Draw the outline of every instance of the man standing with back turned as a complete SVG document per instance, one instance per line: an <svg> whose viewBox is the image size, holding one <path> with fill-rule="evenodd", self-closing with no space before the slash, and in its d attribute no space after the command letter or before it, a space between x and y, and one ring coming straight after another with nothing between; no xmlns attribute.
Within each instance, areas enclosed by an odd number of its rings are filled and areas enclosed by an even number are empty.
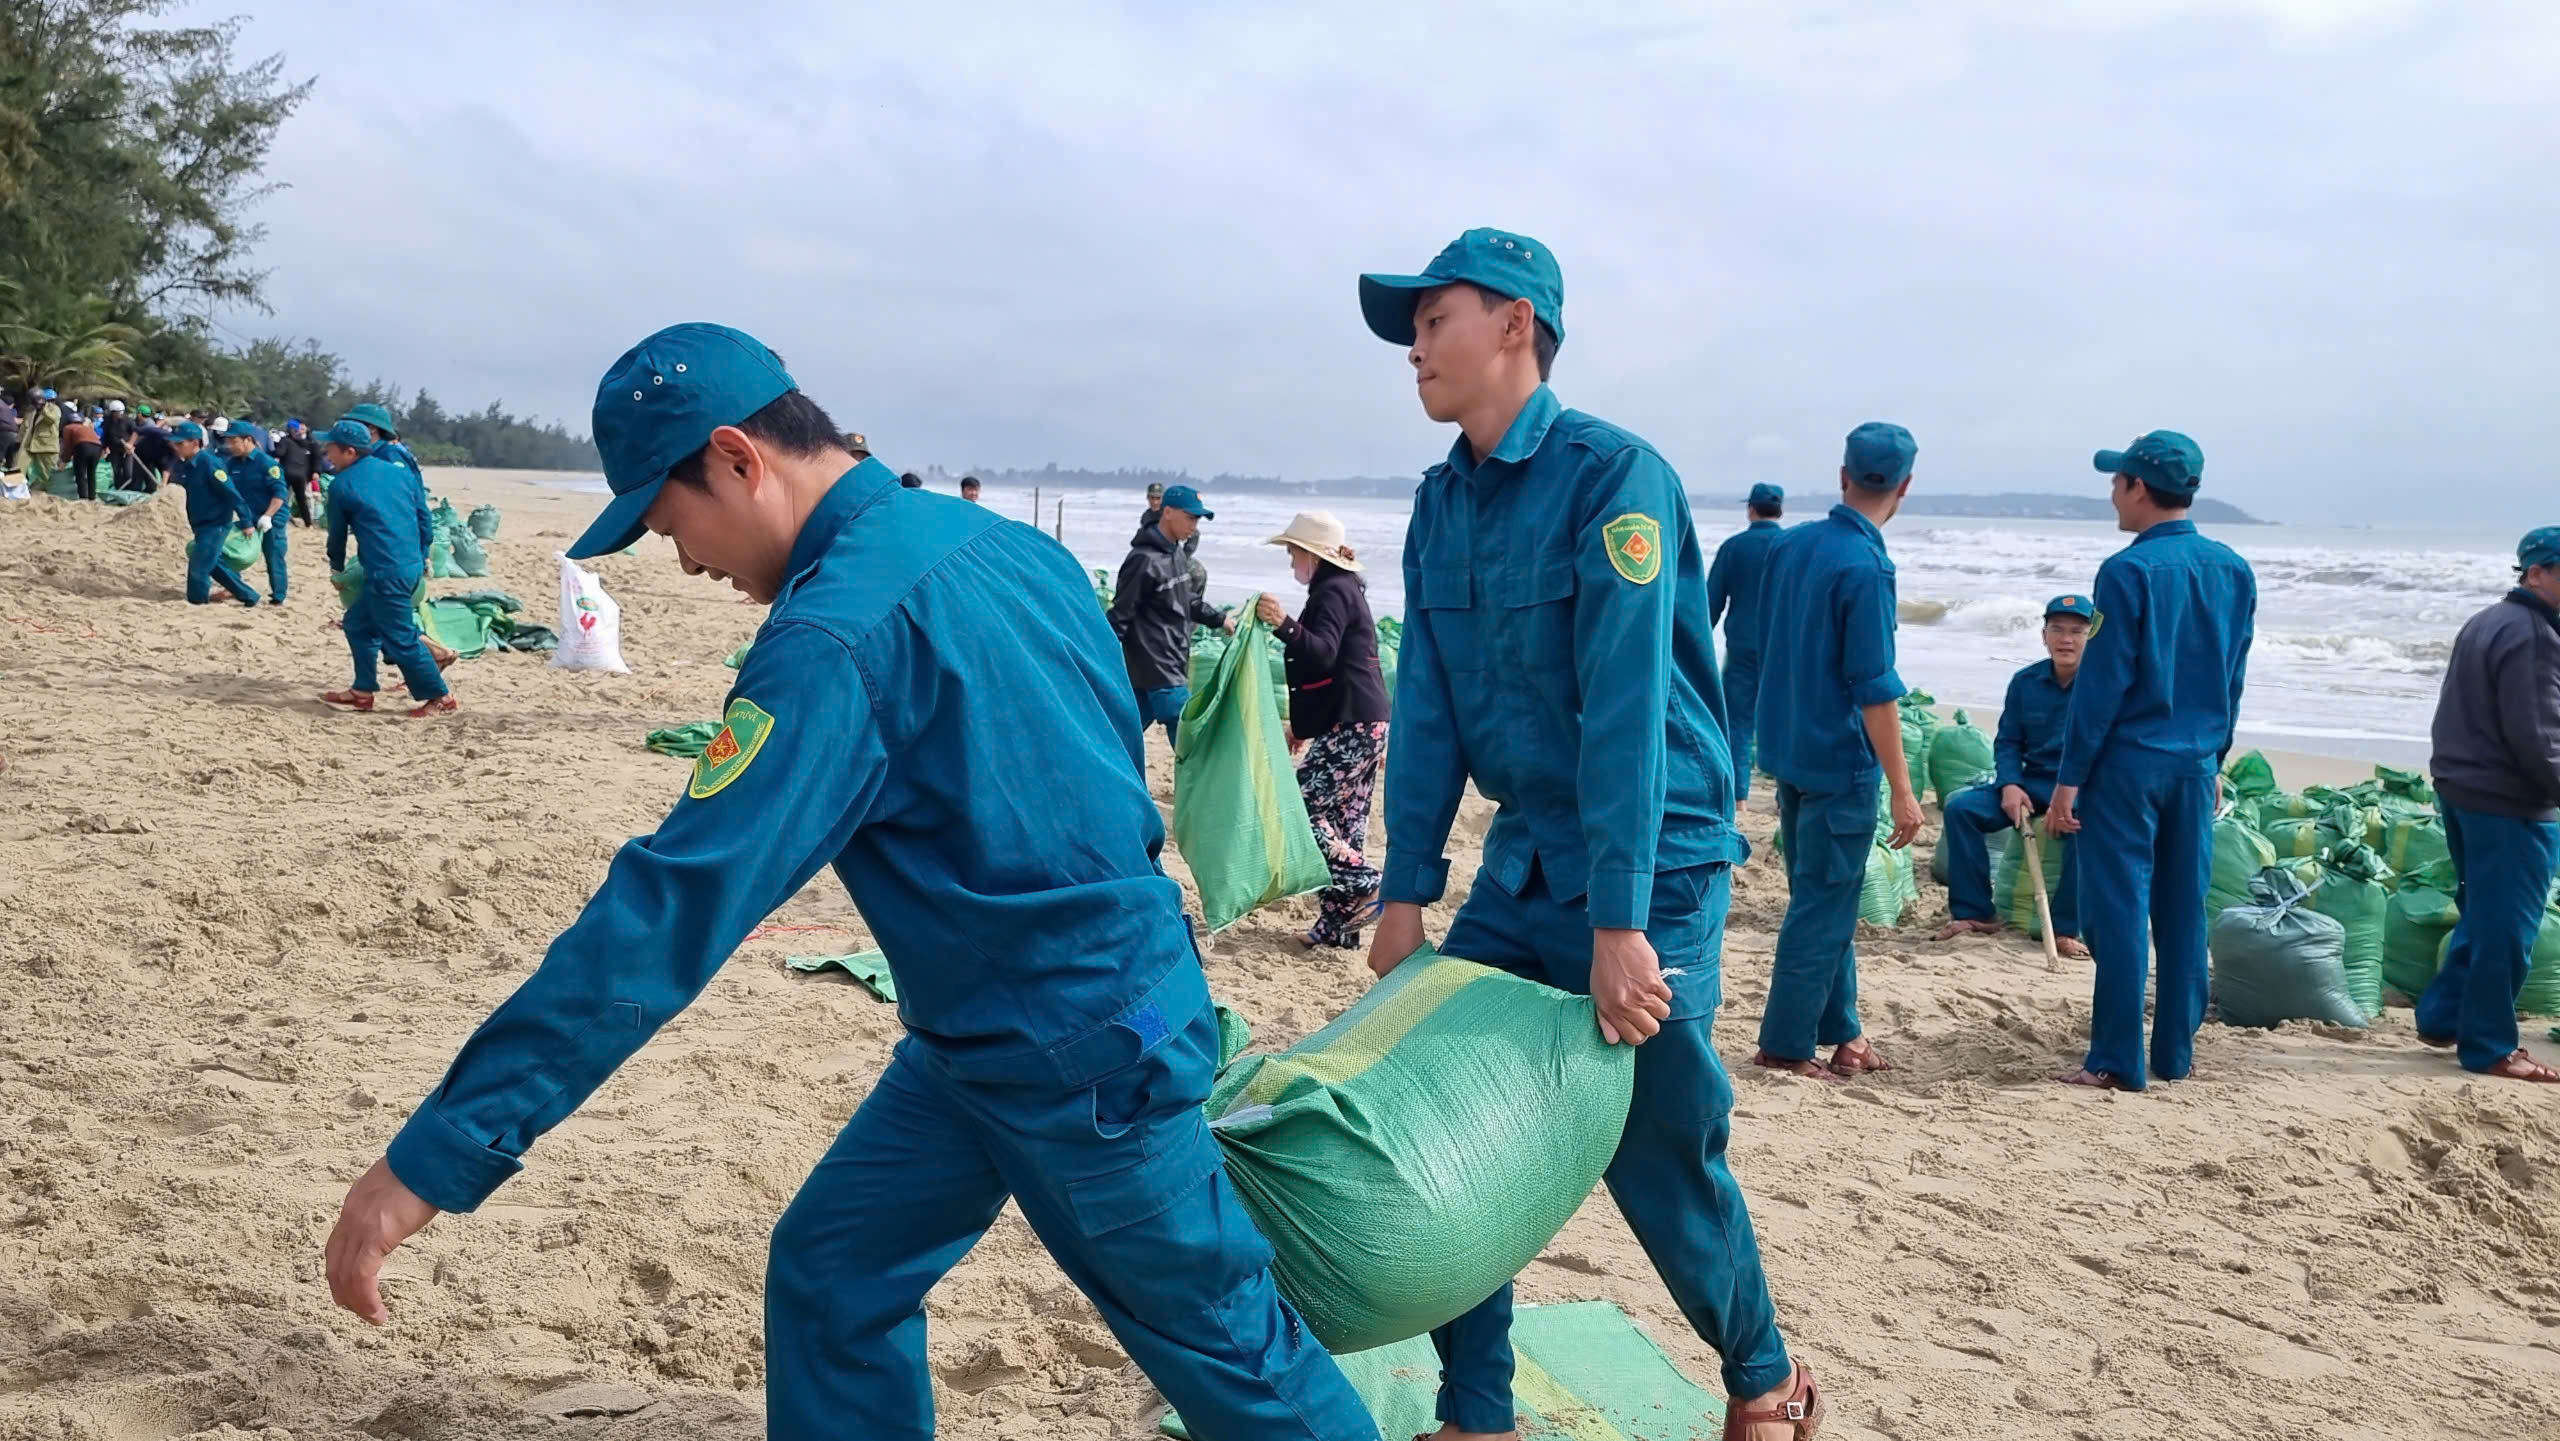
<svg viewBox="0 0 2560 1441"><path fill-rule="evenodd" d="M1467 782L1499 805L1479 873L1444 942L1448 953L1593 998L1604 1039L1637 1046L1632 1112L1605 1183L1692 1327L1721 1355L1729 1441L1800 1441L1816 1432L1825 1404L1809 1370L1792 1363L1778 1331L1745 1201L1725 1162L1733 1092L1711 1043L1732 864L1747 854L1737 829L1700 550L1677 474L1643 439L1562 405L1544 383L1562 336L1560 267L1543 244L1516 234L1476 228L1452 243L1419 275L1363 275L1361 309L1374 334L1408 349L1424 413L1463 432L1418 490L1403 553L1409 613L1390 730L1384 906L1368 963L1382 977L1424 944L1422 908L1445 893L1445 846ZM1516 1435L1508 1286L1432 1336L1442 1363L1442 1441Z"/></svg>
<svg viewBox="0 0 2560 1441"><path fill-rule="evenodd" d="M1723 677L1727 739L1732 761L1736 804L1748 796L1754 745L1756 704L1760 671L1760 585L1769 549L1781 532L1784 490L1772 483L1753 484L1746 502L1748 525L1720 544L1708 576L1709 622L1723 621L1726 644Z"/></svg>
<svg viewBox="0 0 2560 1441"><path fill-rule="evenodd" d="M752 336L691 323L653 334L618 359L600 384L592 425L614 499L567 553L583 559L666 534L681 566L771 606L726 705L724 723L657 832L623 846L595 897L520 989L467 1040L446 1076L348 1196L328 1248L329 1283L339 1304L380 1323L380 1262L441 1210L473 1210L522 1165L520 1157L698 994L755 925L831 864L893 967L906 1036L772 1233L765 1302L767 1433L779 1441L928 1441L934 1430L923 1299L1013 1201L1061 1267L1197 1435L1239 1441L1375 1441L1377 1425L1272 1281L1269 1247L1232 1191L1202 1111L1219 1057L1219 1029L1178 887L1161 871L1162 819L1141 777L1142 733L1121 664L1081 566L1041 532L950 497L904 488L885 465L851 458L839 427Z"/></svg>
<svg viewBox="0 0 2560 1441"><path fill-rule="evenodd" d="M2428 1045L2454 1046L2463 1069L2493 1077L2547 1083L2560 1082L2560 1071L2538 1062L2519 1043L2516 1010L2560 859L2560 525L2533 530L2517 547L2518 587L2466 623L2455 641L2433 726L2433 775L2460 894L2460 917L2443 966L2416 1006L2417 1031Z"/></svg>
<svg viewBox="0 0 2560 1441"><path fill-rule="evenodd" d="M2234 735L2256 607L2255 575L2236 552L2198 534L2188 515L2204 470L2200 447L2183 433L2148 432L2122 451L2097 451L2095 468L2113 476L2112 498L2121 529L2137 538L2102 564L2092 594L2098 614L2068 706L2064 746L2049 816L2055 832L2080 836L2074 850L2081 923L2095 966L2090 1046L2081 1070L2059 1078L2070 1085L2145 1090L2144 998L2152 954L2159 970L2146 1074L2174 1082L2188 1076L2209 987L2205 908L2221 767Z"/></svg>

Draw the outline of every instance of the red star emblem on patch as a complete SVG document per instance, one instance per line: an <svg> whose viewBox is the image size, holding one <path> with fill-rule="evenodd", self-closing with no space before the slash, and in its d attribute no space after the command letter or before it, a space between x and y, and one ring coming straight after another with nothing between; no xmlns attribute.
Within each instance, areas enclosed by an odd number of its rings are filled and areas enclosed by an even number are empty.
<svg viewBox="0 0 2560 1441"><path fill-rule="evenodd" d="M706 748L702 758L708 765L715 768L728 762L739 754L740 748L731 730L724 727Z"/></svg>

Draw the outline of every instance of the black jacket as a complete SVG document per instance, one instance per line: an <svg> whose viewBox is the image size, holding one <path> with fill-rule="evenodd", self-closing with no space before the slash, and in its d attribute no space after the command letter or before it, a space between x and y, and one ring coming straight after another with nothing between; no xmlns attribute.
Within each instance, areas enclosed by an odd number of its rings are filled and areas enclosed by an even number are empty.
<svg viewBox="0 0 2560 1441"><path fill-rule="evenodd" d="M306 482L315 470L316 454L314 444L309 438L287 431L274 445L272 453L289 482Z"/></svg>
<svg viewBox="0 0 2560 1441"><path fill-rule="evenodd" d="M1119 571L1108 619L1120 641L1133 688L1140 693L1188 685L1190 640L1194 624L1222 627L1225 617L1199 596L1186 555L1157 527L1149 526L1134 536L1132 549Z"/></svg>
<svg viewBox="0 0 2560 1441"><path fill-rule="evenodd" d="M2520 587L2466 622L2454 643L2432 728L2432 773L2440 799L2457 808L2533 820L2560 820L2560 613Z"/></svg>
<svg viewBox="0 0 2560 1441"><path fill-rule="evenodd" d="M1299 615L1284 622L1277 633L1284 645L1290 693L1290 728L1297 737L1309 740L1341 725L1388 720L1389 708L1378 654L1376 630L1364 588L1356 575L1326 564L1311 582L1307 601Z"/></svg>

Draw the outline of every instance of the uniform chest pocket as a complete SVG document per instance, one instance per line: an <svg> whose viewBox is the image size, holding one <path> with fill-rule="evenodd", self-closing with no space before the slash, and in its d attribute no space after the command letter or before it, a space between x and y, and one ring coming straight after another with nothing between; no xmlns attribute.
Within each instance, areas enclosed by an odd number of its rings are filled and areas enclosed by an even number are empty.
<svg viewBox="0 0 2560 1441"><path fill-rule="evenodd" d="M1507 660L1520 668L1561 666L1570 674L1573 659L1576 577L1570 556L1541 558L1508 586L1503 608L1505 635L1520 653Z"/></svg>
<svg viewBox="0 0 2560 1441"><path fill-rule="evenodd" d="M1421 574L1420 608L1426 615L1433 644L1444 668L1451 672L1478 672L1485 668L1479 621L1473 609L1473 576L1465 567L1426 567Z"/></svg>

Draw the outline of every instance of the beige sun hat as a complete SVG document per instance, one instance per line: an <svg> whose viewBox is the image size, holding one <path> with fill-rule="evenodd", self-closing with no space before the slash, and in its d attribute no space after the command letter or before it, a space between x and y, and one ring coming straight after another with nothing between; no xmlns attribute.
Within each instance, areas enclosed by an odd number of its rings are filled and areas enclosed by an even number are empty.
<svg viewBox="0 0 2560 1441"><path fill-rule="evenodd" d="M1358 572L1364 569L1345 544L1346 532L1342 523L1331 513L1319 511L1298 513L1283 532L1269 539L1269 544L1296 548L1349 571Z"/></svg>

